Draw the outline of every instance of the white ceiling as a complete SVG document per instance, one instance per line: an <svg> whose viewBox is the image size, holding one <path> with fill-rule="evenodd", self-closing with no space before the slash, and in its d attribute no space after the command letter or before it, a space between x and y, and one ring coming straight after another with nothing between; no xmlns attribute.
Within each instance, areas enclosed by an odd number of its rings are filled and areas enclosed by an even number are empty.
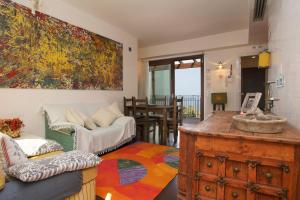
<svg viewBox="0 0 300 200"><path fill-rule="evenodd" d="M145 47L170 42L188 39L226 32L241 29L248 28L249 24L249 11L248 0L63 0L82 10L102 19L107 22L116 26L139 38L139 47Z"/></svg>

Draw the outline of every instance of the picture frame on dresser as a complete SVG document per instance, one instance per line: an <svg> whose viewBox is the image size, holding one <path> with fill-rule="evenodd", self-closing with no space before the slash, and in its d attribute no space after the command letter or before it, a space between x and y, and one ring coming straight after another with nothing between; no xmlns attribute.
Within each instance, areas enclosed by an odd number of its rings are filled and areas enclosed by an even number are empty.
<svg viewBox="0 0 300 200"><path fill-rule="evenodd" d="M244 113L251 112L249 113L254 112L256 111L254 110L256 110L262 95L263 94L258 92L256 93L247 93L243 101L242 107L241 108L241 112Z"/></svg>

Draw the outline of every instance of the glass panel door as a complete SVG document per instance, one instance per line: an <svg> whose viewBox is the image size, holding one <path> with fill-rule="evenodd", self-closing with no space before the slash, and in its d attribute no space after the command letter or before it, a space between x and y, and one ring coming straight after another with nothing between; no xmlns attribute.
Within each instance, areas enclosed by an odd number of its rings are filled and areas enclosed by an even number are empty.
<svg viewBox="0 0 300 200"><path fill-rule="evenodd" d="M152 103L155 103L155 99L160 99L165 97L166 96L168 101L171 94L171 64L165 64L167 65L151 66L150 65L149 72L149 92L150 92L149 96Z"/></svg>

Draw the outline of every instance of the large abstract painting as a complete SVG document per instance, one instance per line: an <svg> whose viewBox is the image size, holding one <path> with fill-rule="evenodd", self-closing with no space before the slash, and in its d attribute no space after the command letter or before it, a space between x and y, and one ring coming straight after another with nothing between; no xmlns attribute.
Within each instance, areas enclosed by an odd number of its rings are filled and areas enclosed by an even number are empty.
<svg viewBox="0 0 300 200"><path fill-rule="evenodd" d="M35 88L58 89L80 89L123 90L123 48L122 44L62 21L39 12L34 15L31 14L31 10L25 7L7 0L0 0L0 87L5 88Z"/></svg>

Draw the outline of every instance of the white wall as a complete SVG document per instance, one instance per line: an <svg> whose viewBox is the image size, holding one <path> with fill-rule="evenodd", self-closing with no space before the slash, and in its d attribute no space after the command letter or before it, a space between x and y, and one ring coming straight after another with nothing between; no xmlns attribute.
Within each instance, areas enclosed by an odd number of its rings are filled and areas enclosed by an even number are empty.
<svg viewBox="0 0 300 200"><path fill-rule="evenodd" d="M205 92L204 96L205 100L205 112L204 110L205 119L213 110L211 102L211 93L220 92L227 92L228 98L228 103L225 110L236 111L240 110L241 100L241 69L240 58L243 56L253 55L257 55L260 51L264 49L265 47L259 49L255 49L251 46L247 45L246 46L234 47L230 47L222 49L216 50L199 50L198 54L204 51L204 78L205 76L204 84L204 88ZM139 96L143 97L143 96L147 95L148 86L145 81L148 75L147 71L148 69L147 59L142 61L139 66L141 72L139 78ZM233 75L231 79L226 79L229 73L229 69L231 64L233 65ZM221 70L217 69L217 63L220 61L224 62L225 68Z"/></svg>
<svg viewBox="0 0 300 200"><path fill-rule="evenodd" d="M205 118L212 112L211 93L218 92L227 92L228 96L228 105L226 106L226 110L240 110L240 99L241 87L240 89L241 74L240 57L243 56L258 54L262 49L253 49L252 46L248 46L248 30L239 30L236 31L203 37L189 40L180 41L159 45L139 49L139 57L141 61L139 67L140 74L139 75L139 96L144 96L148 93L144 91L149 88L146 81L148 75L147 71L149 67L147 63L148 61L157 59L191 55L198 55L204 52L204 58L205 70L204 74L205 80L204 79L205 99ZM226 68L222 70L217 70L216 66L219 61L225 63ZM225 78L229 75L229 70L231 63L233 66L233 78L229 79Z"/></svg>
<svg viewBox="0 0 300 200"><path fill-rule="evenodd" d="M269 48L271 52L271 67L269 71L269 80L276 80L281 71L284 76L286 81L285 86L281 88L273 87L273 95L281 100L275 103L274 112L287 117L289 122L300 129L300 86L300 38L300 0L273 0L269 8L269 29L270 33Z"/></svg>
<svg viewBox="0 0 300 200"><path fill-rule="evenodd" d="M231 111L236 111L240 110L241 102L241 56L256 55L263 49L255 49L251 46L244 46L242 47L228 48L220 50L208 51L204 53L204 64L205 74L204 72L205 81L204 79L205 87L205 118L214 110L211 103L211 93L220 92L227 92L228 102L226 106L226 110ZM223 63L225 67L224 69L218 69L216 64L220 61ZM233 68L232 78L230 79L227 78L229 74L230 70L230 64Z"/></svg>
<svg viewBox="0 0 300 200"><path fill-rule="evenodd" d="M160 57L196 53L202 50L209 50L213 49L226 48L240 45L244 45L248 44L248 33L249 33L247 29L241 30L230 32L213 35L209 36L186 40L174 42L158 45L142 48L139 49L139 59L148 59Z"/></svg>
<svg viewBox="0 0 300 200"><path fill-rule="evenodd" d="M59 0L52 0L50 1L43 1L42 10L45 13L62 20L86 29L122 43L124 48L123 53L123 91L103 91L97 90L93 91L83 90L52 90L30 89L0 89L0 118L19 117L24 121L26 126L24 130L27 133L44 136L44 126L43 117L40 109L42 104L70 103L87 102L96 102L102 99L106 99L110 101L117 101L121 103L123 95L132 96L137 95L137 39L129 34L101 20L81 11L70 5ZM27 6L30 6L30 1L26 0L17 0L15 1ZM132 47L133 51L129 52L127 47Z"/></svg>

